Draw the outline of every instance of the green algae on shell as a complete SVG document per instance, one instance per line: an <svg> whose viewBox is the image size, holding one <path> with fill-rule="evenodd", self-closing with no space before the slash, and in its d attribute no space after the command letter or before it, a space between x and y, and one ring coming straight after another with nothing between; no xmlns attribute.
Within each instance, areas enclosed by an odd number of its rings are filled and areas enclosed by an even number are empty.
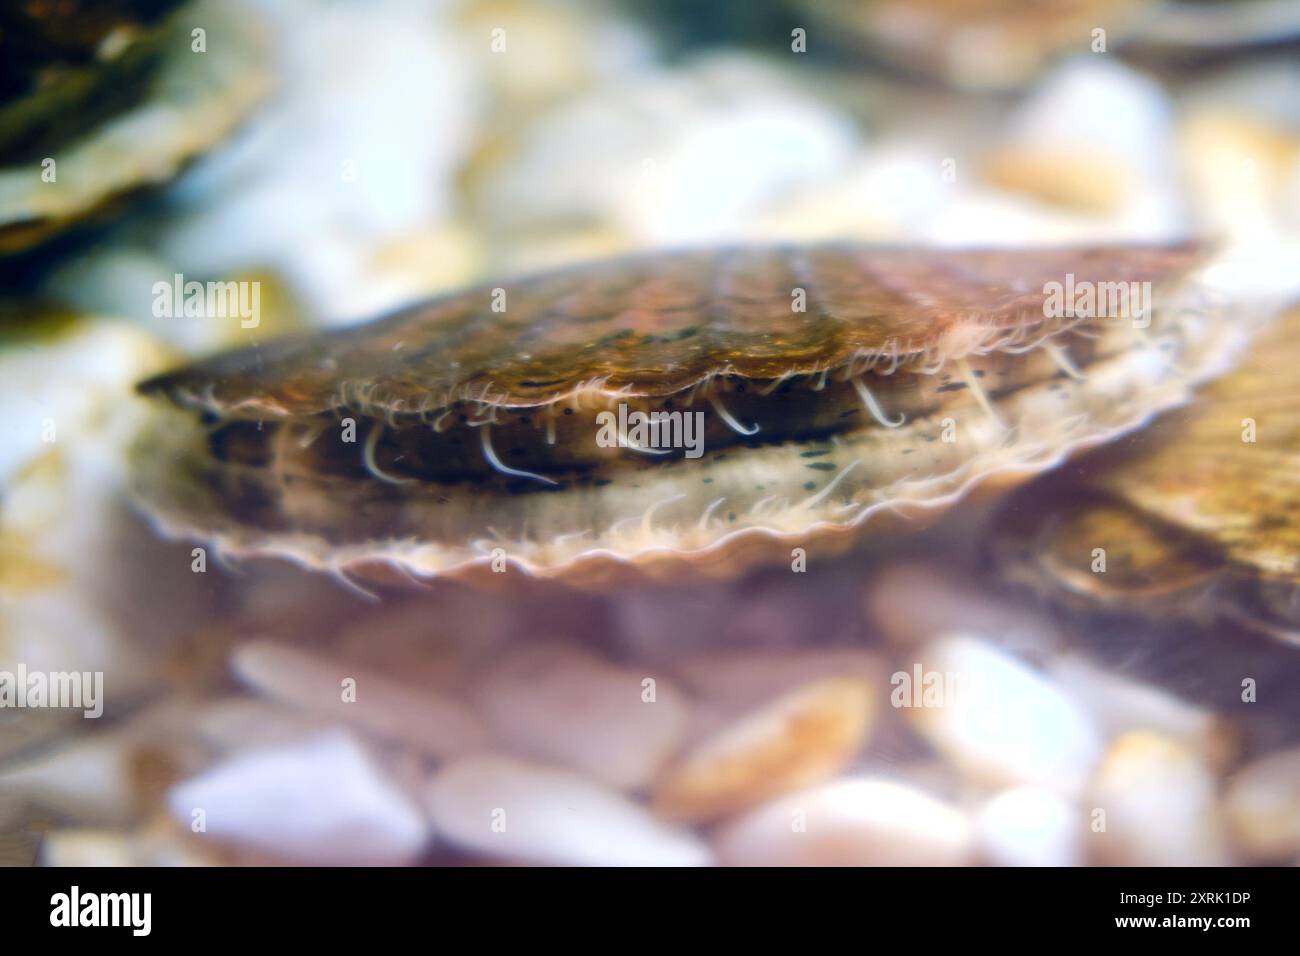
<svg viewBox="0 0 1300 956"><path fill-rule="evenodd" d="M725 575L775 544L846 547L871 515L935 513L977 484L1016 481L1141 424L1156 412L1186 400L1192 383L1222 363L1232 325L1214 320L1184 281L1203 256L1194 244L1021 250L934 250L827 244L662 253L598 263L449 295L366 324L219 356L141 384L160 408L134 450L137 495L166 531L210 539L230 554L274 554L335 572L393 567L415 576L463 573L502 558L539 575L583 575L600 564L697 567ZM600 414L619 407L648 414L699 413L704 429L703 456L598 441ZM1077 283L1152 282L1157 298L1147 315L1049 317L1046 289L1069 276Z"/></svg>

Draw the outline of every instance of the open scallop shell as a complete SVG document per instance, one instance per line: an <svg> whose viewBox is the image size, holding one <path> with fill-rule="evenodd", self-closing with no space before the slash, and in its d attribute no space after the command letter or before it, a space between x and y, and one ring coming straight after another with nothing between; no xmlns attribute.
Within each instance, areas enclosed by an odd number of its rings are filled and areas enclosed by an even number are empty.
<svg viewBox="0 0 1300 956"><path fill-rule="evenodd" d="M1193 245L1024 250L920 250L837 244L683 252L604 262L451 295L365 325L228 354L146 382L141 391L163 400L134 452L137 494L170 533L209 538L228 554L275 554L335 572L391 570L417 577L514 566L539 575L594 580L612 567L664 571L688 565L722 575L781 549L815 544L825 555L895 521L935 514L976 486L1009 485L1135 427L1187 398L1194 382L1227 364L1237 332L1185 280L1202 255ZM1056 316L1047 308L1050 285L1151 281L1157 301L1147 315ZM624 430L613 444L597 440L621 405L625 413L699 415L703 452L638 445Z"/></svg>

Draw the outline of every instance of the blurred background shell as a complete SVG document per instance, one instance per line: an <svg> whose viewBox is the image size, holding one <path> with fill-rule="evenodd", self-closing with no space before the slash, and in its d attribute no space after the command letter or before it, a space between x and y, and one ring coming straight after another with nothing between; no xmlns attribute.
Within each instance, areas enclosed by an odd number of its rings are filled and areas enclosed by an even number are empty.
<svg viewBox="0 0 1300 956"><path fill-rule="evenodd" d="M1191 615L1211 620L1217 618L1300 645L1300 533L1296 529L1297 449L1300 445L1300 399L1291 376L1300 358L1300 312L1294 309L1262 333L1240 366L1205 389L1191 407L1171 413L1158 431L1137 436L1122 449L1109 449L1068 470L1077 486L1066 489L1067 478L1028 489L1009 505L999 532L1009 538L1022 534L1029 551L1017 555L1017 573L1083 605L1106 606L1134 614ZM1106 574L1094 573L1095 548L1102 548L1107 558Z"/></svg>
<svg viewBox="0 0 1300 956"><path fill-rule="evenodd" d="M172 3L112 4L89 11L54 3L15 6L0 24L0 40L7 54L0 111L0 253L17 253L49 239L85 217L104 214L131 193L165 183L198 156L225 138L268 90L270 79L264 67L263 34L258 20L236 4L196 2L171 11Z"/></svg>

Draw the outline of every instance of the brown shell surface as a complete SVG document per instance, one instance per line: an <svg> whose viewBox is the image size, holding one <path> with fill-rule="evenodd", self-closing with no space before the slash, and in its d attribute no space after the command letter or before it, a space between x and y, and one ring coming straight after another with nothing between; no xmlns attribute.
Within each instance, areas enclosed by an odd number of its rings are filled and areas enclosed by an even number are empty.
<svg viewBox="0 0 1300 956"><path fill-rule="evenodd" d="M690 251L618 259L492 285L440 298L366 324L217 357L144 383L144 391L166 394L179 404L239 418L309 415L349 407L367 412L433 412L461 398L509 406L533 406L556 402L585 387L625 395L671 396L723 371L754 381L837 368L877 354L929 360L936 350L960 352L974 324L988 340L1044 324L1044 285L1072 273L1078 282L1160 282L1183 273L1202 256L1200 247L1190 245L999 250L925 250L844 244ZM806 292L806 311L793 308L794 290ZM504 291L504 311L494 311L494 293ZM966 333L946 348L945 336Z"/></svg>
<svg viewBox="0 0 1300 956"><path fill-rule="evenodd" d="M1029 485L1008 504L1006 534L1011 551L1035 583L1094 602L1149 612L1163 596L1170 611L1225 611L1270 632L1300 641L1300 388L1295 375L1300 365L1300 308L1294 307L1260 333L1239 367L1207 387L1193 405L1173 410L1121 448L1103 450L1081 461L1072 481ZM1093 549L1104 548L1108 565L1103 575L1092 571Z"/></svg>
<svg viewBox="0 0 1300 956"><path fill-rule="evenodd" d="M915 526L977 489L1006 488L1132 429L1188 399L1195 384L1226 367L1237 328L1197 305L1198 286L1185 277L1201 256L1195 245L1011 250L910 250L838 245L663 254L602 263L506 284L507 312L491 311L492 285L449 297L362 326L225 355L149 381L141 389L164 399L133 450L136 496L167 534L211 540L223 553L276 555L322 570L424 576L473 574L500 558L537 575L593 583L609 567L729 575L792 546L816 542L820 558L861 541L860 527ZM607 393L597 409L629 395L674 396L659 405L703 408L713 431L702 457L646 455L618 445L564 467L544 461L543 419L529 408L544 403L563 425L557 444L596 448L593 406L574 399L593 390ZM1077 282L1152 282L1157 290L1153 324L1143 332L1122 320L1045 320L1044 286L1073 273ZM479 472L439 470L440 451L428 473L410 466L419 444L453 439L484 447ZM482 404L487 415L426 415L455 397ZM723 426L726 403L762 430ZM355 444L340 443L340 425L357 418ZM792 290L807 290L807 313L792 309ZM244 431L240 444L218 443L231 429ZM778 387L741 388L750 380L773 380ZM871 393L902 417L872 408ZM674 400L686 388L696 405Z"/></svg>

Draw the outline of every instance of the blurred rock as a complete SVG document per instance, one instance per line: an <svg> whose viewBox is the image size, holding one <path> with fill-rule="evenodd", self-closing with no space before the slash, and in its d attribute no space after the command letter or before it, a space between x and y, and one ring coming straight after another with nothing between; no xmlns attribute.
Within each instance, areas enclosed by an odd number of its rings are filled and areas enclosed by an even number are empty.
<svg viewBox="0 0 1300 956"><path fill-rule="evenodd" d="M177 832L173 826L154 826L129 831L112 831L81 828L58 829L45 834L41 842L39 862L42 866L61 867L163 867L228 865L236 861L230 853L220 851Z"/></svg>
<svg viewBox="0 0 1300 956"><path fill-rule="evenodd" d="M340 722L333 724L323 722L318 715L264 700L246 697L231 697L213 701L202 707L196 716L194 731L203 742L223 755L251 749L283 748L314 735L325 729L345 726Z"/></svg>
<svg viewBox="0 0 1300 956"><path fill-rule="evenodd" d="M1001 792L986 802L977 812L975 822L980 852L985 861L995 866L1082 866L1086 817L1078 806L1047 789L1035 787L1018 787Z"/></svg>
<svg viewBox="0 0 1300 956"><path fill-rule="evenodd" d="M1160 240L1174 238L1185 226L1174 174L1176 170L1171 104L1160 85L1107 56L1088 55L1066 62L1044 81L1018 110L996 148L985 155L980 164L981 177L994 186L1028 195L1040 201L1106 219L1129 239Z"/></svg>
<svg viewBox="0 0 1300 956"><path fill-rule="evenodd" d="M682 696L665 676L618 668L573 648L553 643L519 648L486 673L476 695L501 745L514 752L567 766L615 789L627 790L645 786L681 741L688 713ZM649 688L642 681L653 680Z"/></svg>
<svg viewBox="0 0 1300 956"><path fill-rule="evenodd" d="M113 725L101 728L96 720L83 721L80 735L7 762L0 771L0 790L16 805L44 813L51 813L93 826L124 826L161 804L166 789L185 772L200 765L201 757L191 735L194 713L187 701L164 699ZM5 822L0 811L0 830Z"/></svg>
<svg viewBox="0 0 1300 956"><path fill-rule="evenodd" d="M1205 234L1220 237L1215 282L1233 297L1256 297L1266 294L1278 301L1293 299L1300 291L1300 111L1293 93L1300 81L1300 71L1289 59L1274 59L1212 72L1185 90L1180 97L1179 151L1190 201L1195 211L1198 228Z"/></svg>
<svg viewBox="0 0 1300 956"><path fill-rule="evenodd" d="M713 819L827 778L844 766L862 746L869 732L880 690L860 678L838 677L813 682L788 693L751 712L694 748L668 770L654 789L653 804L658 814L672 819L695 821Z"/></svg>
<svg viewBox="0 0 1300 956"><path fill-rule="evenodd" d="M0 438L0 592L5 600L5 626L0 632L0 669L47 673L67 671L103 673L103 710L112 717L153 686L167 652L186 631L176 625L211 612L216 591L213 580L192 572L190 547L161 543L130 507L127 498L127 449L145 411L131 391L138 380L168 362L171 354L150 336L125 324L53 315L33 308L25 326L11 332L0 348ZM21 720L81 716L80 710L18 713Z"/></svg>
<svg viewBox="0 0 1300 956"><path fill-rule="evenodd" d="M1063 689L1086 708L1104 735L1112 739L1130 731L1147 730L1162 734L1193 749L1212 767L1220 769L1230 764L1238 743L1237 733L1227 720L1211 711L1192 705L1157 686L1150 685L1120 673L1101 669L1078 655L1064 655L1048 666L1048 673Z"/></svg>
<svg viewBox="0 0 1300 956"><path fill-rule="evenodd" d="M1080 792L1102 750L1098 731L1084 711L1050 680L980 639L956 635L923 647L913 667L899 672L908 679L896 687L915 726L946 758L973 780L988 784L1038 784L1068 795ZM916 668L920 666L922 686L916 685ZM925 694L933 689L938 696L932 700Z"/></svg>
<svg viewBox="0 0 1300 956"><path fill-rule="evenodd" d="M858 146L858 134L848 119L799 89L787 74L751 56L718 54L684 68L649 73L566 104L538 118L473 177L472 201L503 238L584 224L612 226L621 248L745 238L745 224L788 192L835 175ZM524 267L541 264L526 257L515 260Z"/></svg>
<svg viewBox="0 0 1300 956"><path fill-rule="evenodd" d="M130 821L137 808L130 768L131 749L128 742L94 737L47 753L28 763L19 763L0 772L0 782L8 792L26 803L64 815L88 824L123 824Z"/></svg>
<svg viewBox="0 0 1300 956"><path fill-rule="evenodd" d="M440 836L467 850L498 860L562 866L693 866L711 863L709 850L692 835L660 823L638 805L578 775L494 755L466 757L442 769L429 784L426 802Z"/></svg>
<svg viewBox="0 0 1300 956"><path fill-rule="evenodd" d="M1224 810L1235 838L1253 858L1265 861L1282 861L1300 852L1300 747L1261 757L1234 774L1230 780L1224 800Z"/></svg>
<svg viewBox="0 0 1300 956"><path fill-rule="evenodd" d="M167 801L178 824L210 837L254 848L306 864L323 865L396 865L412 861L427 843L431 832L417 808L383 775L359 745L344 733L331 732L287 746L241 754L173 788Z"/></svg>
<svg viewBox="0 0 1300 956"><path fill-rule="evenodd" d="M888 779L856 778L837 781L784 797L725 824L716 834L715 845L722 864L745 866L949 866L970 863L974 849L973 830L967 817L958 809L909 786Z"/></svg>
<svg viewBox="0 0 1300 956"><path fill-rule="evenodd" d="M1155 733L1136 731L1121 736L1109 747L1088 789L1084 804L1090 815L1089 854L1094 862L1130 866L1214 866L1232 863L1215 796L1216 782L1199 757L1184 745Z"/></svg>
<svg viewBox="0 0 1300 956"><path fill-rule="evenodd" d="M636 75L653 68L655 50L643 32L620 16L618 9L590 0L571 0L563 4L539 4L526 0L469 0L461 5L456 24L472 69L491 105L484 120L490 134L532 116L548 105Z"/></svg>
<svg viewBox="0 0 1300 956"><path fill-rule="evenodd" d="M169 195L169 207L139 229L153 232L156 249L182 273L202 278L252 270L274 270L306 302L310 315L328 323L357 320L465 281L475 265L474 244L454 226L452 185L456 171L469 145L477 104L468 55L451 24L452 10L400 0L363 4L322 4L294 0L265 6L275 23L283 87L235 144L195 170Z"/></svg>
<svg viewBox="0 0 1300 956"><path fill-rule="evenodd" d="M489 737L481 720L461 702L412 683L396 681L350 663L269 642L251 642L238 647L231 662L234 672L248 685L279 700L301 707L309 712L351 724L389 740L400 741L428 755L445 758L482 748Z"/></svg>

